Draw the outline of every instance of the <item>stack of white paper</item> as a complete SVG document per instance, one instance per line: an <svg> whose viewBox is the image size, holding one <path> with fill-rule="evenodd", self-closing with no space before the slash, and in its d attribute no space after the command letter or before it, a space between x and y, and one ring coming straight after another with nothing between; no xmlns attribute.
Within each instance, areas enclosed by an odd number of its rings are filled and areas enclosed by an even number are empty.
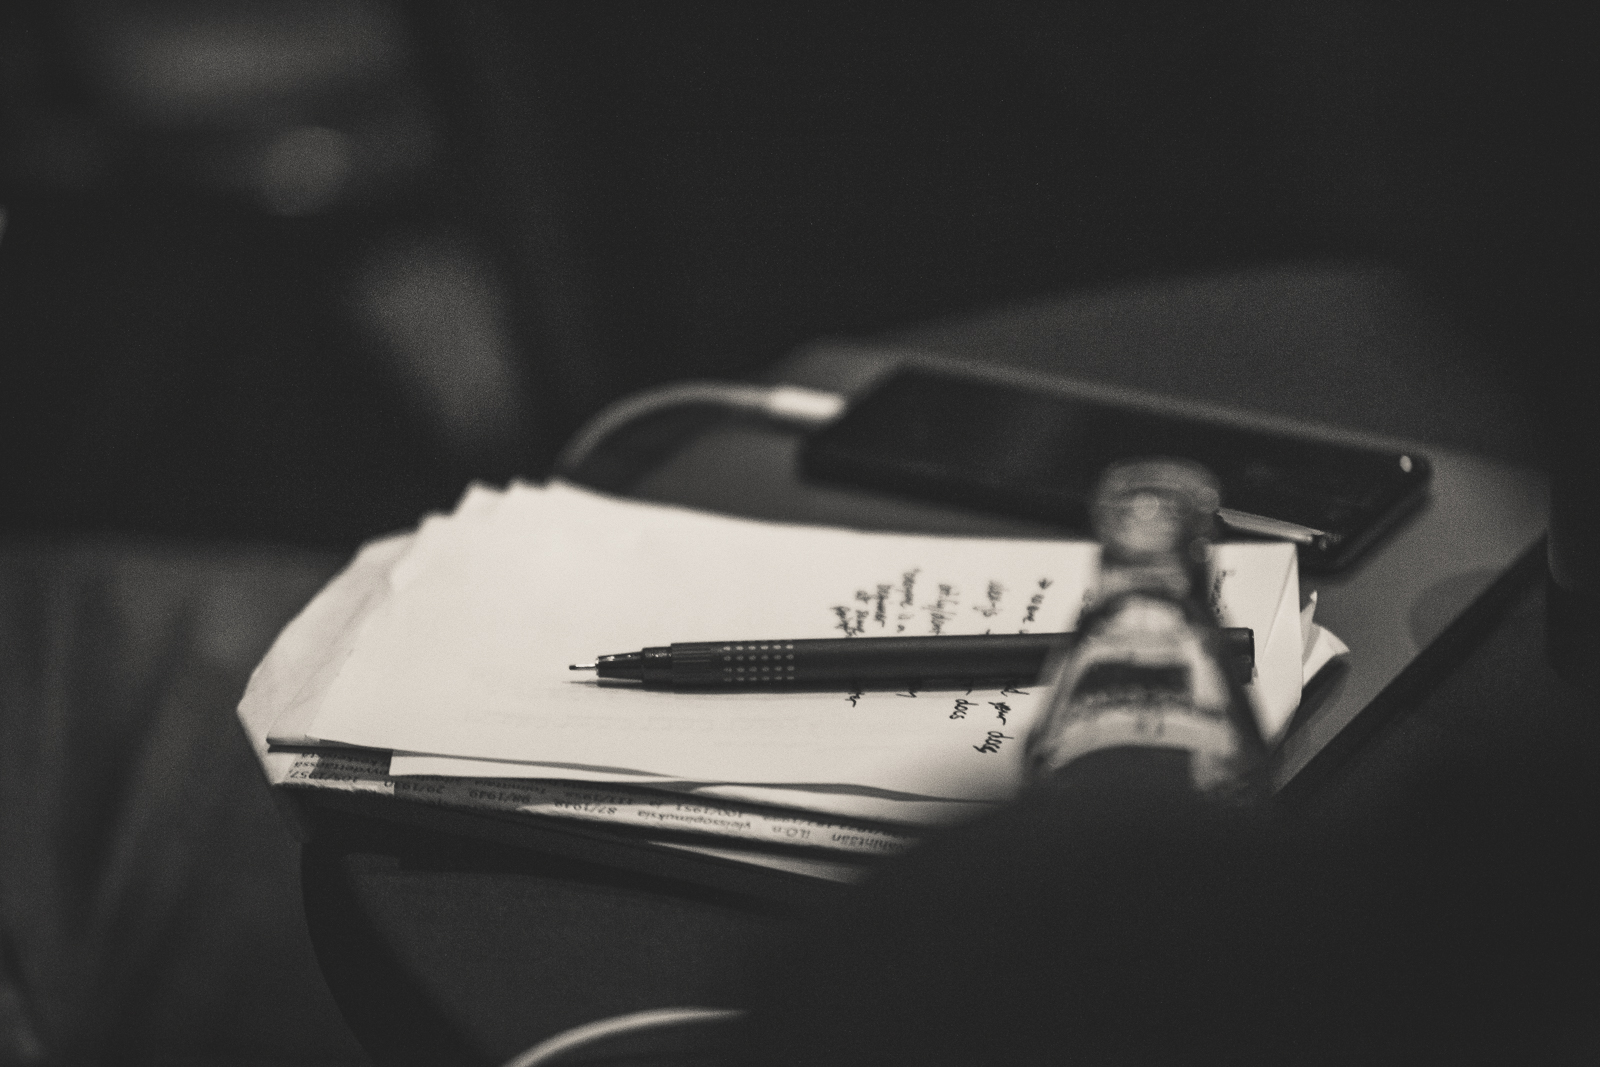
<svg viewBox="0 0 1600 1067"><path fill-rule="evenodd" d="M428 518L415 535L371 544L285 633L258 671L243 709L274 722L269 736L279 744L339 743L394 752L388 774L648 784L708 797L910 823L940 822L1012 795L1019 785L1021 743L1046 696L1044 689L830 693L776 691L683 693L602 685L567 668L601 654L682 641L1071 630L1095 573L1099 547L1093 543L914 536L765 523L622 500L558 484L470 490L453 515ZM1222 544L1215 549L1213 598L1224 625L1251 627L1256 637L1257 677L1249 688L1265 735L1278 735L1297 706L1302 682L1341 647L1301 610L1294 549L1282 543Z"/></svg>

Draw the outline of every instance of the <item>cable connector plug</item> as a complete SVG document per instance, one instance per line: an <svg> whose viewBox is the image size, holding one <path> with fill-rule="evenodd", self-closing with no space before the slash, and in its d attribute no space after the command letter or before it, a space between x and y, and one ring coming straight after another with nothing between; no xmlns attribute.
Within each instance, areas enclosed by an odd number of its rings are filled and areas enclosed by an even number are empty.
<svg viewBox="0 0 1600 1067"><path fill-rule="evenodd" d="M605 440L632 421L672 408L699 405L746 413L777 424L815 429L836 419L847 405L847 399L839 394L791 385L768 386L718 381L689 381L661 385L617 400L594 416L570 438L555 460L553 476L570 478Z"/></svg>

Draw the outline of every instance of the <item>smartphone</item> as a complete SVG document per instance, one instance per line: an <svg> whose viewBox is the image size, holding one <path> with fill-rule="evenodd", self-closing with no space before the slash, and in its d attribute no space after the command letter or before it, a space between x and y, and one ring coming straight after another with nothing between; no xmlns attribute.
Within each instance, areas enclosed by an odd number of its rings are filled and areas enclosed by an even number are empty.
<svg viewBox="0 0 1600 1067"><path fill-rule="evenodd" d="M1114 460L1147 456L1178 456L1201 462L1219 478L1223 506L1218 518L1232 531L1295 540L1304 570L1325 573L1345 568L1425 497L1430 467L1425 458L1412 452L1386 451L1240 427L1225 422L1137 409L983 378L904 366L850 405L839 419L810 435L801 452L802 476L1049 522L1076 532L1087 532L1087 501L1101 471Z"/></svg>

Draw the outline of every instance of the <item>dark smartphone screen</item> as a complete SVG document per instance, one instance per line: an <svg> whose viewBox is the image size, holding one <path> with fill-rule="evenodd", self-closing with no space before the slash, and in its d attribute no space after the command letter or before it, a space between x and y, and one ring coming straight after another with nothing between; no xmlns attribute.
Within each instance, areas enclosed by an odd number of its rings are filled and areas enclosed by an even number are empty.
<svg viewBox="0 0 1600 1067"><path fill-rule="evenodd" d="M1101 471L1113 460L1164 455L1193 459L1207 466L1220 480L1224 509L1289 524L1308 534L1297 536L1303 568L1325 572L1343 567L1422 498L1430 469L1422 456L1348 446L1092 402L983 379L907 368L898 371L805 442L801 461L803 476L1056 523L1079 533L1087 529L1087 500Z"/></svg>

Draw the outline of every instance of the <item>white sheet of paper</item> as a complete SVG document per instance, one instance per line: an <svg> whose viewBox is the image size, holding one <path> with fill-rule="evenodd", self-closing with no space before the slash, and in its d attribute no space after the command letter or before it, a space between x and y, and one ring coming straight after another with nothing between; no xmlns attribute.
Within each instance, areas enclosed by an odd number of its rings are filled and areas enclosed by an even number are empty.
<svg viewBox="0 0 1600 1067"><path fill-rule="evenodd" d="M366 621L391 591L389 580L393 568L404 558L416 535L395 535L366 544L351 563L322 590L278 636L268 654L253 673L239 711L248 725L269 724L265 739L279 745L305 744L313 739L308 732L329 686L356 644Z"/></svg>
<svg viewBox="0 0 1600 1067"><path fill-rule="evenodd" d="M425 527L390 579L396 590L366 618L358 645L323 694L310 734L327 740L451 756L562 763L716 783L843 785L940 798L995 801L1015 791L1020 743L1042 693L649 693L576 679L565 667L602 653L673 641L890 634L1046 631L1072 628L1093 572L1098 548L1091 543L924 537L762 523L614 499L560 485L542 490L522 486ZM1269 732L1292 714L1300 687L1301 647L1293 547L1262 542L1217 547L1218 600L1225 624L1251 626L1257 634L1257 707Z"/></svg>

